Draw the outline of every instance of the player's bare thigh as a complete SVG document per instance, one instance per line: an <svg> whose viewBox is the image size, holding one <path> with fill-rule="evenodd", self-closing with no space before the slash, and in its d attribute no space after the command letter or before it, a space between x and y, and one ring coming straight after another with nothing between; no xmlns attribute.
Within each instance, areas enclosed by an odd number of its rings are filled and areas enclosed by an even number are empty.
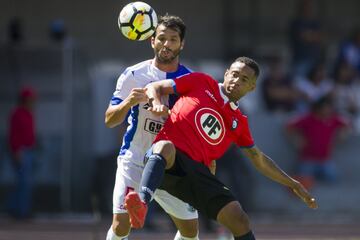
<svg viewBox="0 0 360 240"><path fill-rule="evenodd" d="M159 154L163 156L167 162L166 169L170 169L173 165L175 161L176 149L174 145L171 141L163 140L158 142L156 142L153 146L153 150L151 151L155 154Z"/></svg>

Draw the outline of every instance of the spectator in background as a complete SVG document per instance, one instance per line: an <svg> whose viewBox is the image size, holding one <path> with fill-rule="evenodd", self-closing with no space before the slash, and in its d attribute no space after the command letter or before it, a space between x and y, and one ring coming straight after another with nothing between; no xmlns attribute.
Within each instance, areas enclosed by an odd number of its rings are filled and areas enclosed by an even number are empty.
<svg viewBox="0 0 360 240"><path fill-rule="evenodd" d="M23 40L24 36L23 35L23 25L21 19L17 17L15 17L10 20L7 28L8 36L8 43L11 45L16 45L20 44Z"/></svg>
<svg viewBox="0 0 360 240"><path fill-rule="evenodd" d="M293 66L293 70L295 74L300 76L304 75L313 64L323 59L323 33L319 21L315 18L314 13L314 8L313 1L309 0L300 0L299 4L298 11L296 18L291 22L289 31L290 39L290 46L292 50Z"/></svg>
<svg viewBox="0 0 360 240"><path fill-rule="evenodd" d="M355 75L355 70L352 65L345 61L341 61L335 68L334 75L334 97L336 110L342 114L351 117L357 115L359 111L359 103L357 102L356 95L357 95L356 90L353 85L354 85Z"/></svg>
<svg viewBox="0 0 360 240"><path fill-rule="evenodd" d="M338 62L340 62L344 61L348 63L354 67L357 71L358 76L360 73L360 28L358 28L354 30L350 38L341 45L339 54L338 58Z"/></svg>
<svg viewBox="0 0 360 240"><path fill-rule="evenodd" d="M35 135L35 124L33 112L35 98L35 92L30 88L23 88L20 93L18 105L11 114L9 125L9 142L12 164L16 178L16 187L15 191L11 193L8 204L8 210L11 215L17 218L25 218L29 217L31 213L32 197L32 166L34 158L34 150L36 138Z"/></svg>
<svg viewBox="0 0 360 240"><path fill-rule="evenodd" d="M332 98L329 96L325 96L312 103L310 112L299 116L291 120L287 125L287 131L294 143L299 155L297 173L300 179L310 178L330 182L335 182L337 179L337 173L335 165L331 158L336 139L339 133L343 136L349 126L346 120L334 112Z"/></svg>
<svg viewBox="0 0 360 240"><path fill-rule="evenodd" d="M283 62L279 56L274 56L269 59L269 65L268 71L262 83L262 96L267 110L273 112L288 112L294 110L297 102L301 94L293 85L292 79L284 70Z"/></svg>
<svg viewBox="0 0 360 240"><path fill-rule="evenodd" d="M351 64L346 61L341 61L343 62L339 62L335 68L334 75L334 92L333 90L336 111L347 117L351 120L353 126L356 132L360 132L360 89L357 83L356 70Z"/></svg>
<svg viewBox="0 0 360 240"><path fill-rule="evenodd" d="M49 27L49 34L51 39L55 42L63 42L67 36L67 29L66 29L64 20L60 19L56 19L52 21L51 20Z"/></svg>
<svg viewBox="0 0 360 240"><path fill-rule="evenodd" d="M52 20L49 25L49 38L56 46L61 47L65 50L73 51L77 46L77 44L74 38L70 35L66 24L64 20L60 18L58 19Z"/></svg>
<svg viewBox="0 0 360 240"><path fill-rule="evenodd" d="M356 99L356 103L357 103L359 107L360 104L360 77L356 77L354 80L354 83L352 85L354 91L356 95L355 94ZM360 135L360 111L359 111L356 118L353 122L353 125L356 131L356 134Z"/></svg>
<svg viewBox="0 0 360 240"><path fill-rule="evenodd" d="M300 91L302 98L298 105L298 111L303 112L309 110L309 106L316 101L325 96L329 94L333 91L333 86L332 81L327 80L327 74L324 66L321 62L321 64L317 64L313 65L311 69L308 72L306 77L299 79L296 83L296 87L298 91Z"/></svg>

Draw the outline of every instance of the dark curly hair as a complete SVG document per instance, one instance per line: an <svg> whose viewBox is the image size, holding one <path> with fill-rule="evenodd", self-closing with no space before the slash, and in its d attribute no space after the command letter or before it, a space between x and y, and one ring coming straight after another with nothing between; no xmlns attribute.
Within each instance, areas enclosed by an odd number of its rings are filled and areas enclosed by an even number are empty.
<svg viewBox="0 0 360 240"><path fill-rule="evenodd" d="M181 40L182 42L185 37L186 27L186 26L184 22L180 17L173 15L165 14L164 16L160 16L157 27L158 26L162 25L164 26L178 32ZM156 36L156 32L155 30L155 34Z"/></svg>

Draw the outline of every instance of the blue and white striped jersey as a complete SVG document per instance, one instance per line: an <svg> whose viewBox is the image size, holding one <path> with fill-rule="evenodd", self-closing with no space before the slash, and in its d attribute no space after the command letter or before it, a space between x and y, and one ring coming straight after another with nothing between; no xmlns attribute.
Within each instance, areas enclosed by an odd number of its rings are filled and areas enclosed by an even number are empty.
<svg viewBox="0 0 360 240"><path fill-rule="evenodd" d="M145 153L150 147L156 135L162 127L166 119L156 116L145 110L147 109L146 103L140 103L140 104L132 107L127 117L127 121L129 125L125 134L124 135L122 145L119 153L121 157L128 159L138 165L143 166L143 162ZM189 73L192 71L180 64L176 72L169 73L160 70L152 64L153 60L146 60L135 65L128 67L120 76L117 81L116 89L111 100L111 105L118 105L128 96L133 88L140 88L144 87L151 82L167 79L172 79ZM163 103L171 108L176 100L175 94L161 98Z"/></svg>

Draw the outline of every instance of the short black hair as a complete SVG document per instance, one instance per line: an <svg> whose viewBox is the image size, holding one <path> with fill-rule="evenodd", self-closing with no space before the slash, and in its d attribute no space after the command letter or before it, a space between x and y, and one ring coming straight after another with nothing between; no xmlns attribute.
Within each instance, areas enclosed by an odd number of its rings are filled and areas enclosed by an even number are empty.
<svg viewBox="0 0 360 240"><path fill-rule="evenodd" d="M239 57L233 62L239 62L243 63L247 66L254 70L256 78L259 76L260 72L260 68L258 63L254 60L248 57L242 56L243 57Z"/></svg>
<svg viewBox="0 0 360 240"><path fill-rule="evenodd" d="M183 20L179 17L174 15L169 15L167 12L164 16L160 16L157 27L158 26L163 25L166 27L178 32L181 40L182 42L185 37L186 29L186 26ZM156 36L156 32L155 30L155 34Z"/></svg>

